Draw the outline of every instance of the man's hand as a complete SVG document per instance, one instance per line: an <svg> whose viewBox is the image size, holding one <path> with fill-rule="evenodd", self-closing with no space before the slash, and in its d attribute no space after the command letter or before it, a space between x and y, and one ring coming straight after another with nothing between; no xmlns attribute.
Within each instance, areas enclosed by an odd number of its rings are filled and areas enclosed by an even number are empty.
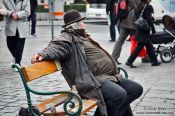
<svg viewBox="0 0 175 116"><path fill-rule="evenodd" d="M33 64L39 62L43 60L43 57L41 55L37 54L36 54L34 55L33 56L31 62Z"/></svg>

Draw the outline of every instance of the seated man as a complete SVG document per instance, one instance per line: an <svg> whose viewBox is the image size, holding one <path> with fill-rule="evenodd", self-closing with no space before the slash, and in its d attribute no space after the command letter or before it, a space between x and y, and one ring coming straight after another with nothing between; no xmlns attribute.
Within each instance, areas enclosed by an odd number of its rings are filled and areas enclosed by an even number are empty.
<svg viewBox="0 0 175 116"><path fill-rule="evenodd" d="M89 35L85 31L85 24L81 21L85 18L80 15L78 11L74 10L69 10L71 11L66 12L64 16L64 21L65 25L61 26L65 29L61 31L61 35L56 38L52 41L50 43L47 48L38 53L34 55L32 59L32 63L35 63L46 60L60 60L62 68L62 73L71 88L74 84L80 96L87 98L91 98L97 100L98 104L98 107L95 113L95 116L132 116L132 112L130 107L130 103L136 99L142 94L143 90L142 86L135 82L123 78L118 74L117 67L115 62L112 58L98 43L91 39Z"/></svg>

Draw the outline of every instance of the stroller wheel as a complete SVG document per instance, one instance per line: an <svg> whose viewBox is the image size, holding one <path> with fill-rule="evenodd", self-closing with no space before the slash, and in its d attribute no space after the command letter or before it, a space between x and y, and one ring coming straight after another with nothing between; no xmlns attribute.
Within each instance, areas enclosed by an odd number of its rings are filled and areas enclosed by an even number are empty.
<svg viewBox="0 0 175 116"><path fill-rule="evenodd" d="M161 60L165 63L169 63L172 59L173 57L172 50L167 48L168 49L164 49L164 50L160 52L160 56Z"/></svg>

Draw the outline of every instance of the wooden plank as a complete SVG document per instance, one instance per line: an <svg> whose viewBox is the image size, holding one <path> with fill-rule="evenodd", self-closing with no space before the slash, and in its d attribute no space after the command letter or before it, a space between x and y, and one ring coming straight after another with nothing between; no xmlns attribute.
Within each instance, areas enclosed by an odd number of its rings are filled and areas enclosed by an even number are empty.
<svg viewBox="0 0 175 116"><path fill-rule="evenodd" d="M82 115L86 113L97 106L97 102L93 100L91 100L83 99L83 108L80 115ZM57 108L57 114L55 115L60 116L65 116L66 115L63 109L59 109L59 111ZM78 106L78 101L76 101L76 103L75 108L72 109L70 108L67 109L71 112L73 112L77 111L79 104ZM44 112L44 116L52 116L52 113L50 112L46 112L45 114Z"/></svg>
<svg viewBox="0 0 175 116"><path fill-rule="evenodd" d="M61 95L57 95L51 98L46 100L41 103L36 105L36 106L39 110L41 113L42 113L48 110L48 109L47 105L51 105L51 104L55 106L57 106L63 103L64 101L65 103L65 99L66 101L69 97L69 95L67 94L59 94Z"/></svg>
<svg viewBox="0 0 175 116"><path fill-rule="evenodd" d="M83 102L83 108L81 112L81 116L82 115L87 112L91 110L92 109L97 106L97 102L93 100L87 100ZM69 110L73 112L76 111L77 111L78 107L78 105L76 108Z"/></svg>
<svg viewBox="0 0 175 116"><path fill-rule="evenodd" d="M32 81L33 80L41 77L55 72L62 69L61 68L60 66L59 68L57 64L57 67L54 61L41 61L43 62L36 63L22 68L22 71L27 81L28 83L28 81Z"/></svg>

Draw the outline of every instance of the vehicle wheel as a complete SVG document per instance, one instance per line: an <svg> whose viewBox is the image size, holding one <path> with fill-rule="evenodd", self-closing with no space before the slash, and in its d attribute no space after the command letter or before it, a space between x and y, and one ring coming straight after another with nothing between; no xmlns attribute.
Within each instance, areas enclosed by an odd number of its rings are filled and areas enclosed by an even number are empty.
<svg viewBox="0 0 175 116"><path fill-rule="evenodd" d="M171 49L164 49L164 50L160 52L160 56L161 60L165 63L169 63L172 59L173 58L173 54Z"/></svg>

